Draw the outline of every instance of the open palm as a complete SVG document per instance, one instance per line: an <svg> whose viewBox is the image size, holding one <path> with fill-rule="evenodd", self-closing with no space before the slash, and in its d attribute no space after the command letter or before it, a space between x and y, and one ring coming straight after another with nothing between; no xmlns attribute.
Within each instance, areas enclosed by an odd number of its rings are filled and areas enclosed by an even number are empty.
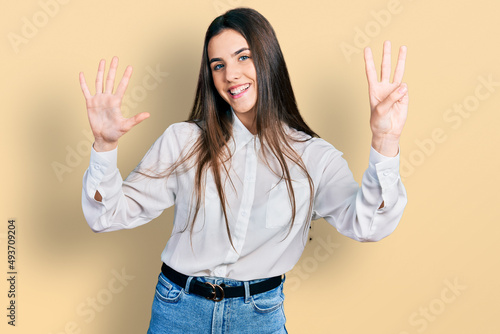
<svg viewBox="0 0 500 334"><path fill-rule="evenodd" d="M89 121L93 133L95 138L94 148L98 151L107 151L116 147L119 138L133 127L150 116L148 113L141 113L129 118L124 118L120 109L123 97L128 85L132 72L132 67L128 66L114 94L113 93L114 84L118 62L118 57L113 57L108 74L105 87L103 84L105 65L105 60L101 60L99 64L95 86L96 86L96 91L95 95L91 95L85 80L84 74L81 72L79 76L81 88L85 97Z"/></svg>

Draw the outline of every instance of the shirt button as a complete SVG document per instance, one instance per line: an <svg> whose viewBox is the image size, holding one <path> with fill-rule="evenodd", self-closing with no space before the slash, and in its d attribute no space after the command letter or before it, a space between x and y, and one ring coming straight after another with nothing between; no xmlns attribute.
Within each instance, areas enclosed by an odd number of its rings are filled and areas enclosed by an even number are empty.
<svg viewBox="0 0 500 334"><path fill-rule="evenodd" d="M101 168L99 167L101 166L97 165L92 166L94 167L94 169L98 170Z"/></svg>
<svg viewBox="0 0 500 334"><path fill-rule="evenodd" d="M241 214L241 216L245 217L247 214L246 210L245 212L244 210Z"/></svg>
<svg viewBox="0 0 500 334"><path fill-rule="evenodd" d="M384 171L383 174L385 176L389 176L390 174L390 172L388 171Z"/></svg>

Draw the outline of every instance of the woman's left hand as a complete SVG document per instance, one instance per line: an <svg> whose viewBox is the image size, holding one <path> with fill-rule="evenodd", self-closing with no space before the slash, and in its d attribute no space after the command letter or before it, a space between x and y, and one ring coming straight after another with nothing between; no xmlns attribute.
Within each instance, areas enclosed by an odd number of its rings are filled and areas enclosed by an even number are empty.
<svg viewBox="0 0 500 334"><path fill-rule="evenodd" d="M409 101L407 85L402 82L404 72L407 48L403 45L399 51L399 55L392 82L390 82L391 72L391 45L389 41L384 42L381 72L381 78L379 82L378 80L372 53L370 48L366 48L364 53L365 63L369 89L369 97L371 110L370 125L373 134L372 141L373 148L383 155L390 156L395 156L398 152L399 139L406 121Z"/></svg>

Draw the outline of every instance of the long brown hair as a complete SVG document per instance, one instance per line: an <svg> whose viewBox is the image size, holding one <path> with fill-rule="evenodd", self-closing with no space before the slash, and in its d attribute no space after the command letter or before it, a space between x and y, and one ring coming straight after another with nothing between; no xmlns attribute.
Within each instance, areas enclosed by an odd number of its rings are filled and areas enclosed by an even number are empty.
<svg viewBox="0 0 500 334"><path fill-rule="evenodd" d="M211 39L226 29L235 30L245 38L249 46L256 71L258 93L255 108L257 134L261 142L267 146L270 152L278 161L280 170L275 172L286 184L292 209L292 215L289 233L294 224L296 212L295 196L289 169L288 162L297 165L308 179L311 195L307 221L311 215L314 190L312 181L301 158L289 143L293 140L285 131L283 123L312 137L318 137L303 120L298 109L284 58L273 28L264 16L251 8L235 8L216 18L210 25L205 36L202 58L194 103L188 122L196 123L200 129L200 135L190 152L179 159L166 173L169 174L190 159L194 158L195 175L194 216L190 219L191 231L201 206L205 186L204 177L207 170L211 169L223 212L230 244L234 247L228 223L226 207L226 195L222 184L223 173L229 177L228 168L225 163L231 155L227 144L232 135L233 115L228 104L218 93L214 84L208 58L208 45ZM265 150L262 150L266 163Z"/></svg>

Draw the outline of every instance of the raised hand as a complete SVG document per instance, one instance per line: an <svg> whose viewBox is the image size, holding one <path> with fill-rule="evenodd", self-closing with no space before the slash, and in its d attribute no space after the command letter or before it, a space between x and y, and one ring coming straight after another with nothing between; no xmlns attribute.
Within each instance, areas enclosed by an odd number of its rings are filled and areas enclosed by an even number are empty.
<svg viewBox="0 0 500 334"><path fill-rule="evenodd" d="M91 95L87 86L83 72L80 72L79 77L81 88L85 98L89 121L95 139L94 148L97 151L108 151L116 148L119 138L140 122L149 117L149 113L141 113L129 118L124 118L120 109L123 97L128 85L132 72L132 67L128 66L114 94L113 91L116 72L118 65L118 59L116 56L112 59L106 82L105 88L103 84L105 65L104 59L99 62L98 70L95 84L96 90L95 95Z"/></svg>
<svg viewBox="0 0 500 334"><path fill-rule="evenodd" d="M396 156L398 152L399 139L406 121L409 101L407 85L402 82L404 72L407 48L403 45L399 51L399 55L392 82L390 82L391 72L391 45L389 41L385 41L383 51L380 82L378 80L372 53L370 48L366 48L364 53L366 73L368 81L370 106L371 108L370 127L373 135L372 140L372 144L373 148L383 155L390 156Z"/></svg>

